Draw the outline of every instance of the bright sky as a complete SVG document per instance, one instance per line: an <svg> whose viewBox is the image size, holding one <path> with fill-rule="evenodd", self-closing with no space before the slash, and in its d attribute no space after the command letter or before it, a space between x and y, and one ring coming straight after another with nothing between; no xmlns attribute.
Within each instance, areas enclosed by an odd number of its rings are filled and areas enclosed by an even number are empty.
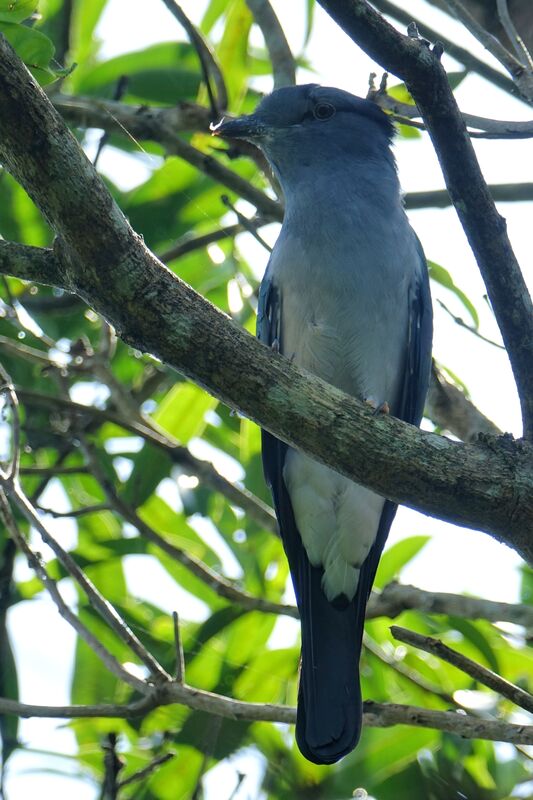
<svg viewBox="0 0 533 800"><path fill-rule="evenodd" d="M403 580L431 590L472 593L496 600L516 601L519 559L514 553L483 534L461 530L403 508L399 510L388 544L415 534L432 534L432 541L403 574ZM67 703L74 637L46 599L16 605L10 615L10 628L15 641L21 681L21 699L27 702ZM434 355L440 363L449 367L468 385L474 402L505 431L521 434L518 402L507 358L500 350L484 344L457 326L436 304ZM9 800L24 800L32 796L96 800L97 788L77 776L69 779L52 774L54 769L77 769L65 759L51 757L49 753L74 752L71 732L59 721L31 720L21 723L21 739L27 742L32 753L19 753L11 758L7 788ZM484 287L453 209L411 212L410 218L423 244L427 257L445 267L474 303L481 316L481 333L499 341L497 328L483 296ZM317 7L314 31L307 53L315 73L299 73L299 81L334 85L365 96L369 72L382 73ZM183 33L160 1L111 0L98 30L106 57L141 48L162 40L184 39ZM530 141L497 142L475 140L475 147L488 183L533 181L533 164ZM399 140L395 150L404 191L443 188L443 178L427 135L418 141ZM474 76L466 79L456 94L463 111L501 119L529 119L527 107ZM501 205L515 250L529 284L533 288L533 271L529 233L531 209L527 203ZM137 575L142 574L146 597L169 611L180 606L175 585L161 569L135 559L127 571L133 586ZM418 0L407 0L401 5L436 29L492 63L479 45L448 17ZM107 147L99 164L119 185L128 186L146 178L146 168L119 152ZM272 1L295 53L300 51L303 40L303 2ZM209 796L221 800L230 796L235 784L235 769L225 764L207 776ZM257 761L249 758L238 762L251 773L234 800L256 799ZM253 242L244 242L245 253L260 274L266 266L267 253ZM181 5L194 21L200 18L207 0L184 0ZM453 296L439 289L433 292L461 317L466 314ZM279 643L294 632L289 622L278 630ZM70 523L54 520L54 527L64 524L64 535L71 535ZM445 64L454 71L459 66L445 56ZM188 608L184 616L193 617L201 609ZM273 241L277 233L273 227L268 233ZM40 748L47 753L40 756L35 752ZM266 81L260 88L271 89ZM49 642L57 643L51 652Z"/></svg>

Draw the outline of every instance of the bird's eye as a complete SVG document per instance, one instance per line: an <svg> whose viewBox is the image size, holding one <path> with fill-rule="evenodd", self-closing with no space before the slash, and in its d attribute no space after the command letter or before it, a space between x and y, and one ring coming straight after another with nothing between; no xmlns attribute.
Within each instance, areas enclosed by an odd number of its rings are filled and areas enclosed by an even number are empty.
<svg viewBox="0 0 533 800"><path fill-rule="evenodd" d="M334 106L329 103L325 102L321 102L316 105L313 110L313 113L316 119L321 120L325 120L331 118L335 114L335 110Z"/></svg>

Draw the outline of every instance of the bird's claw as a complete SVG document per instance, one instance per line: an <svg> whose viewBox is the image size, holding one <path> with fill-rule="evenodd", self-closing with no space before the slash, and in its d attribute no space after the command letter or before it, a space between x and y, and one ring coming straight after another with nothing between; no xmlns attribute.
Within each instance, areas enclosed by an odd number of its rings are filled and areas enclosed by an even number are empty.
<svg viewBox="0 0 533 800"><path fill-rule="evenodd" d="M365 397L363 402L367 405L372 409L373 415L388 414L390 413L390 407L387 401L383 401L382 403L378 404L374 398L370 397Z"/></svg>

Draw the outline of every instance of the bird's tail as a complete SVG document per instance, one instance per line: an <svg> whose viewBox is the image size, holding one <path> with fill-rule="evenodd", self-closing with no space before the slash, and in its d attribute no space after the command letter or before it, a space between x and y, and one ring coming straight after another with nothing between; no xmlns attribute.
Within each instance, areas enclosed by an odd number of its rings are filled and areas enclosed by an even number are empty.
<svg viewBox="0 0 533 800"><path fill-rule="evenodd" d="M359 667L365 603L358 602L358 595L342 608L335 607L327 599L321 586L322 571L310 565L305 556L298 578L302 636L302 649L296 732L297 743L303 755L312 762L322 764L334 763L353 749L359 740L362 718L362 704L359 680Z"/></svg>
<svg viewBox="0 0 533 800"><path fill-rule="evenodd" d="M392 503L385 503L376 541L361 569L357 591L352 601L336 606L328 601L321 586L322 570L311 566L303 547L299 548L295 587L300 609L302 633L302 654L296 730L296 738L302 754L311 761L321 764L332 764L354 749L360 737L362 720L362 702L359 678L359 664L366 606L382 549L396 509Z"/></svg>
<svg viewBox="0 0 533 800"><path fill-rule="evenodd" d="M362 704L359 680L359 663L366 606L381 553L396 511L396 506L388 500L384 505L375 541L360 571L358 587L354 598L343 607L333 605L327 599L321 585L322 569L311 566L301 539L283 477L283 470L287 446L263 430L263 454L265 474L271 487L284 548L288 557L293 584L301 618L302 640L302 656L296 728L296 738L302 754L310 761L320 764L333 764L352 750L359 740L362 718Z"/></svg>

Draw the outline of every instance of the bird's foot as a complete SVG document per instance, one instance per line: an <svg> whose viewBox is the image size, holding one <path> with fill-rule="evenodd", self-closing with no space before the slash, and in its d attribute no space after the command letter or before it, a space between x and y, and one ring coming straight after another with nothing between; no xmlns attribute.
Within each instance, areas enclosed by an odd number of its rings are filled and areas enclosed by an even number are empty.
<svg viewBox="0 0 533 800"><path fill-rule="evenodd" d="M382 414L390 414L390 407L388 402L384 401L378 404L374 397L365 397L363 399L364 403L370 407L372 411L375 416Z"/></svg>

